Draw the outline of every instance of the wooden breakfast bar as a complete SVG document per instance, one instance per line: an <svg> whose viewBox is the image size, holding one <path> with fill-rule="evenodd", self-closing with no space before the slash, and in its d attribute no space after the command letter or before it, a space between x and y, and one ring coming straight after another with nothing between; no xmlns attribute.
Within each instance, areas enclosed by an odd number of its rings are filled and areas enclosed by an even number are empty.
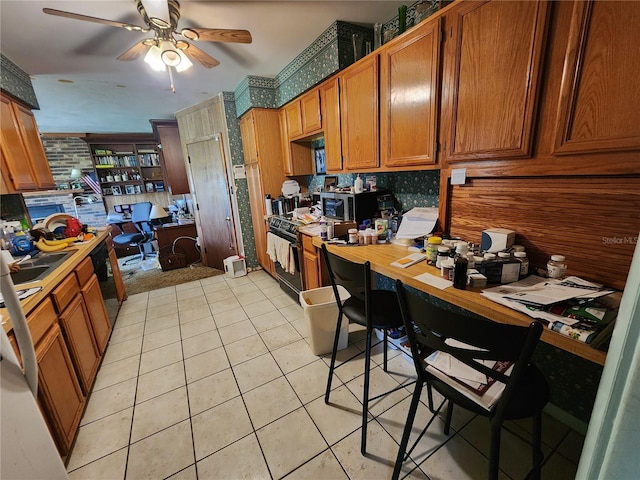
<svg viewBox="0 0 640 480"><path fill-rule="evenodd" d="M328 250L350 261L361 263L370 261L372 271L388 277L394 280L398 279L407 285L447 302L484 317L498 322L519 325L529 325L534 319L526 315L494 302L481 295L482 288L461 290L449 287L442 290L413 278L426 272L440 277L439 269L429 265L423 261L407 268L391 267L391 263L409 254L406 247L393 244L382 244L362 246L348 246L327 244ZM606 359L606 353L562 334L545 329L540 340L556 347L603 366ZM313 244L320 249L323 242L317 237L313 237Z"/></svg>

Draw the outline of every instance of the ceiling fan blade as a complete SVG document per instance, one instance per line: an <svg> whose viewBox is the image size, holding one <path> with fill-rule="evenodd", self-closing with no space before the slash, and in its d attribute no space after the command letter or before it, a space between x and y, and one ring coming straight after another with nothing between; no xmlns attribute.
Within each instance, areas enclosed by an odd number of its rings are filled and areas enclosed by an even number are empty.
<svg viewBox="0 0 640 480"><path fill-rule="evenodd" d="M148 51L152 44L147 44L145 39L137 43L118 57L117 56L117 60L124 61L130 61L135 60L146 53Z"/></svg>
<svg viewBox="0 0 640 480"><path fill-rule="evenodd" d="M219 65L219 61L209 55L200 49L189 43L185 42L187 46L181 50L186 54L194 60L200 63L206 68L211 68Z"/></svg>
<svg viewBox="0 0 640 480"><path fill-rule="evenodd" d="M64 11L48 8L44 8L43 12L47 14L79 20L92 22L117 27L133 31L147 32L149 30L139 26L131 24L98 18Z"/></svg>
<svg viewBox="0 0 640 480"><path fill-rule="evenodd" d="M232 29L221 29L199 28L191 28L187 30L195 31L198 35L200 41L224 42L245 43L252 43L252 38L250 32L246 30Z"/></svg>

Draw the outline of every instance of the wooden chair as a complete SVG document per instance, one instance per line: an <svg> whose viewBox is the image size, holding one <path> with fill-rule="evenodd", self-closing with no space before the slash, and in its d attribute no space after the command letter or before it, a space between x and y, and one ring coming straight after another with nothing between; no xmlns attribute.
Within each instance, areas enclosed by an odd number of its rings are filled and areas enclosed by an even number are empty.
<svg viewBox="0 0 640 480"><path fill-rule="evenodd" d="M449 402L445 425L445 434L449 433L454 404L460 406L474 413L488 418L490 423L490 446L488 478L494 480L498 478L501 430L505 420L532 418L532 470L529 478L540 479L540 468L543 457L541 446L541 417L543 408L549 400L549 387L543 375L530 361L544 326L535 320L528 327L504 324L487 320L471 319L435 306L405 289L399 279L396 284L400 307L418 377L398 453L392 478L397 480L403 462L411 453L415 444L407 451L407 446L424 383L428 388L428 403L433 416L419 437L417 443L445 403ZM436 369L424 360L435 352L449 356L452 363L458 361L487 378L487 385L494 382L482 396L475 395L468 386ZM438 408L433 408L431 387L445 398ZM503 384L504 389L492 405L488 400Z"/></svg>

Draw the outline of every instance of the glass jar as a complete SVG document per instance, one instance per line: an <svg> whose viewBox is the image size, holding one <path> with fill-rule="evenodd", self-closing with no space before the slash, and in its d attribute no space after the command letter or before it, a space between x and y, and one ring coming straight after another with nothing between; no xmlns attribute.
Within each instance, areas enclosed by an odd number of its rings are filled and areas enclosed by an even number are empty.
<svg viewBox="0 0 640 480"><path fill-rule="evenodd" d="M439 248L441 245L442 241L441 237L433 236L427 239L427 244L425 247L425 252L427 264L432 265L436 265Z"/></svg>
<svg viewBox="0 0 640 480"><path fill-rule="evenodd" d="M547 264L547 274L549 278L557 279L566 277L567 266L565 262L565 256L561 255L551 255L550 259Z"/></svg>
<svg viewBox="0 0 640 480"><path fill-rule="evenodd" d="M442 245L438 247L437 257L435 265L438 268L440 268L443 260L448 259L449 257L450 248L447 246Z"/></svg>
<svg viewBox="0 0 640 480"><path fill-rule="evenodd" d="M498 255L498 259L503 260L503 261L508 260L511 258L511 254L508 252L498 252L497 257Z"/></svg>
<svg viewBox="0 0 640 480"><path fill-rule="evenodd" d="M521 262L519 278L523 278L527 276L529 271L529 260L525 251L520 251L514 252L514 257Z"/></svg>

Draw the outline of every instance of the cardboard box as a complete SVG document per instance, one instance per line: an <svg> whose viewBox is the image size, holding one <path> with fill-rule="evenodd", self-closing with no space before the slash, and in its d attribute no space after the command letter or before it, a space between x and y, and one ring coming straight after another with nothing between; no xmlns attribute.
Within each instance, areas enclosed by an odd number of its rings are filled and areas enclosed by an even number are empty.
<svg viewBox="0 0 640 480"><path fill-rule="evenodd" d="M481 250L484 252L494 253L508 249L515 243L515 231L499 228L491 228L483 231L481 237Z"/></svg>

